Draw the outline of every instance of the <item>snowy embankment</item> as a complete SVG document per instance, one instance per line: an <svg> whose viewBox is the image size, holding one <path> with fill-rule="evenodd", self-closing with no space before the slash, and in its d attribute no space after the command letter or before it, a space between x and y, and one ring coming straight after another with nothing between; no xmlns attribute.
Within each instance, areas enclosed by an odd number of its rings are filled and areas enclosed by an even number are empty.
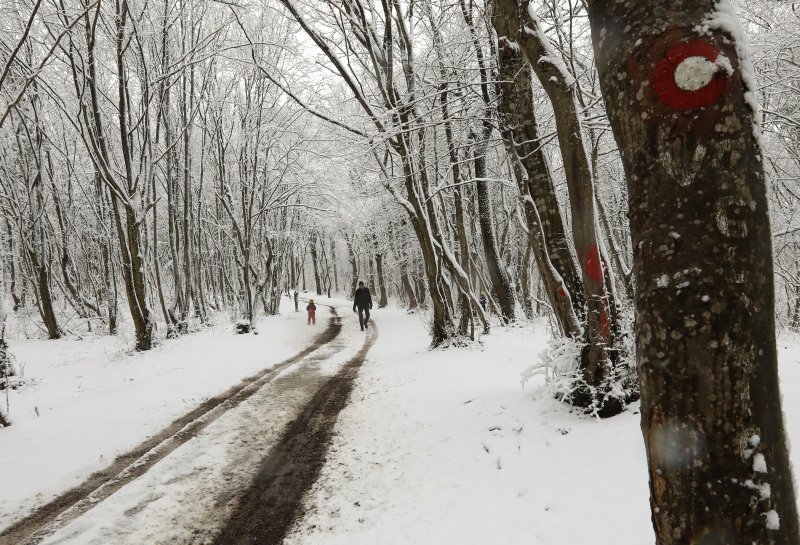
<svg viewBox="0 0 800 545"><path fill-rule="evenodd" d="M397 311L375 313L382 335L362 368L350 405L340 415L335 439L322 475L306 500L307 516L296 524L286 545L381 545L457 543L461 545L607 543L617 545L641 545L655 541L650 521L646 464L636 405L614 419L600 421L571 414L565 406L535 394L539 383L520 386L520 374L545 346L546 338L541 330L497 328L482 340L486 347L428 352L424 327L417 318ZM800 396L789 395L800 383L800 339L781 338L781 366L789 432L800 445ZM795 467L800 468L800 452L794 451Z"/></svg>
<svg viewBox="0 0 800 545"><path fill-rule="evenodd" d="M10 395L12 427L0 430L0 466L4 469L0 487L0 530L59 493L81 482L92 473L109 465L114 458L159 431L175 419L257 371L270 367L300 350L325 326L324 322L315 328L305 326L305 312L295 313L288 300L283 300L283 316L264 318L258 324L259 335L235 335L231 323L222 323L162 344L147 353L130 353L124 341L110 336L91 337L81 340L70 338L53 341L13 341L12 350L30 385Z"/></svg>

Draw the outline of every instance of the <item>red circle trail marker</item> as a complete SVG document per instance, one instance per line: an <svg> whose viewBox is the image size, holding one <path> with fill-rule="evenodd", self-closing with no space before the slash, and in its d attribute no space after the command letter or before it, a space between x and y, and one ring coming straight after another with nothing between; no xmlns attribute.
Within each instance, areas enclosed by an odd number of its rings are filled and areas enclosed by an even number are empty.
<svg viewBox="0 0 800 545"><path fill-rule="evenodd" d="M662 102L669 107L679 110L696 109L713 105L721 94L727 91L731 79L732 71L729 60L710 44L701 39L681 43L671 48L663 59L658 62L652 77L652 87Z"/></svg>

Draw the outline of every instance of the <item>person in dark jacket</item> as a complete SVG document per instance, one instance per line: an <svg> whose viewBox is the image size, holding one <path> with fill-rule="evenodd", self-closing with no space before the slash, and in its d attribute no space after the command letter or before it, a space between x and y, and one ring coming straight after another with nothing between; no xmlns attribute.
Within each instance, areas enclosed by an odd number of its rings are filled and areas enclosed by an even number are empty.
<svg viewBox="0 0 800 545"><path fill-rule="evenodd" d="M368 321L370 317L370 311L372 308L372 301L369 289L364 286L364 281L359 281L358 287L355 292L353 311L359 313L359 322L362 331L368 327Z"/></svg>

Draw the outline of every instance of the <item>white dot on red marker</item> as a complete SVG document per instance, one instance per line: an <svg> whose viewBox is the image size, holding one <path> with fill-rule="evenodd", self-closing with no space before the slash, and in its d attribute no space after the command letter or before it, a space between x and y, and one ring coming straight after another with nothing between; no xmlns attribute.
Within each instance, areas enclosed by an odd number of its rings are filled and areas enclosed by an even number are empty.
<svg viewBox="0 0 800 545"><path fill-rule="evenodd" d="M715 73L719 68L716 64L701 56L690 56L683 60L676 68L674 74L675 84L681 89L685 91L696 91L708 85L712 80Z"/></svg>

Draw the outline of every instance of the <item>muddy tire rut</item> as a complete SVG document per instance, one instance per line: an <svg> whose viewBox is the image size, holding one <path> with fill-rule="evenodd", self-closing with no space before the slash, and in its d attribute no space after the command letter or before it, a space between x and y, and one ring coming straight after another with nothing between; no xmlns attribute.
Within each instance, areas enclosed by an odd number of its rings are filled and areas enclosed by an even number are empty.
<svg viewBox="0 0 800 545"><path fill-rule="evenodd" d="M226 526L214 541L214 545L278 545L282 542L295 521L303 515L303 497L318 478L325 461L325 457L332 438L337 417L348 403L358 371L379 334L373 323L369 329L363 347L339 372L324 383L299 415L287 428L279 443L273 447L263 462L251 486L241 497Z"/></svg>
<svg viewBox="0 0 800 545"><path fill-rule="evenodd" d="M38 543L48 535L80 516L124 486L144 474L158 462L197 435L224 414L249 398L289 367L335 339L341 331L341 319L334 308L330 307L332 315L325 330L315 337L309 346L287 359L246 379L223 393L207 400L195 409L174 421L163 430L119 457L108 467L93 474L81 484L65 492L0 532L0 545L32 545Z"/></svg>

